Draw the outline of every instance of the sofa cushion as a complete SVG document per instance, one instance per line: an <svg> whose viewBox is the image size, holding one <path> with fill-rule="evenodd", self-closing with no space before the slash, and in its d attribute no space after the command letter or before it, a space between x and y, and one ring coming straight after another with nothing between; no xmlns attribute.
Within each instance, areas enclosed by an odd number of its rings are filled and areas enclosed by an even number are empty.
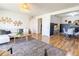
<svg viewBox="0 0 79 59"><path fill-rule="evenodd" d="M12 33L10 31L0 30L0 35L8 34Z"/></svg>

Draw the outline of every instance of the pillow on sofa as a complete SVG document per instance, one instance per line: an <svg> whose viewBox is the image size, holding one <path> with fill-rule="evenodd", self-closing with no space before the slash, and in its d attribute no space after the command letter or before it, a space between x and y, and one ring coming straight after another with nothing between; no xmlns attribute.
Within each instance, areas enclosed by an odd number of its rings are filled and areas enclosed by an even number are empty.
<svg viewBox="0 0 79 59"><path fill-rule="evenodd" d="M0 30L0 35L8 34L12 33L10 31Z"/></svg>
<svg viewBox="0 0 79 59"><path fill-rule="evenodd" d="M2 35L4 31L2 30L0 30L0 35Z"/></svg>
<svg viewBox="0 0 79 59"><path fill-rule="evenodd" d="M1 32L0 30L0 34L1 36Z"/></svg>

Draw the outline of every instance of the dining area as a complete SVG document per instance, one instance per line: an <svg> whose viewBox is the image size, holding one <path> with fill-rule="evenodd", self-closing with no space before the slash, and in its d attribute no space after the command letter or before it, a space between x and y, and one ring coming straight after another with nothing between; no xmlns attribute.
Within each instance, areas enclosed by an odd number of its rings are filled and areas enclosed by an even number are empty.
<svg viewBox="0 0 79 59"><path fill-rule="evenodd" d="M67 38L71 39L72 38L79 39L79 26L77 25L70 24L66 24L63 28L63 33L66 38L67 40Z"/></svg>

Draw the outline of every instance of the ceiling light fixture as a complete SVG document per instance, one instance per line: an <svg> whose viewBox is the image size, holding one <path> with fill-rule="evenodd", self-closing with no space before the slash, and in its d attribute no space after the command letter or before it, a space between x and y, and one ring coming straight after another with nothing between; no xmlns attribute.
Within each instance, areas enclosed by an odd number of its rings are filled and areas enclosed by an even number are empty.
<svg viewBox="0 0 79 59"><path fill-rule="evenodd" d="M29 11L30 7L31 6L27 3L24 3L20 4L20 9L23 11Z"/></svg>

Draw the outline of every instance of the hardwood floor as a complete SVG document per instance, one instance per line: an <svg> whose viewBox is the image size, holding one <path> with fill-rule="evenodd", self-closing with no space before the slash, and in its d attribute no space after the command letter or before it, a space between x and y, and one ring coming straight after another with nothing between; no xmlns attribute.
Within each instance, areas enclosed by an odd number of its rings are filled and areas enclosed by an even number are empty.
<svg viewBox="0 0 79 59"><path fill-rule="evenodd" d="M40 40L47 43L52 45L53 46L54 46L63 50L68 54L66 55L70 55L79 56L79 38L73 38L75 37L69 38L68 38L63 35L54 35L50 37L50 38L46 36L42 36L41 34L32 34L32 37L38 40Z"/></svg>

